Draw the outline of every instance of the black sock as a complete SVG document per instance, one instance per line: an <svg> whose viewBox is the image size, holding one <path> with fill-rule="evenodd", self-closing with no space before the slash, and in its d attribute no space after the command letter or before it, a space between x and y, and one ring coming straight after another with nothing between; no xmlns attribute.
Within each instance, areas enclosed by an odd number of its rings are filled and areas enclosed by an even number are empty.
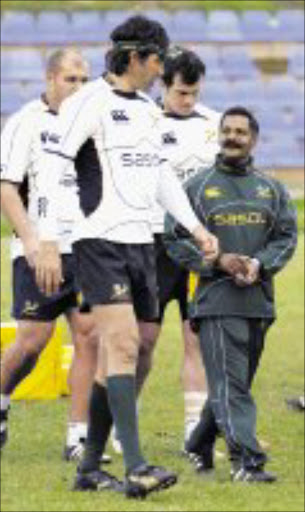
<svg viewBox="0 0 305 512"><path fill-rule="evenodd" d="M89 405L89 416L88 433L85 445L85 452L80 466L80 470L86 472L93 471L99 469L101 457L104 451L109 435L113 423L111 411L109 407L106 388L98 383L94 382L92 389Z"/></svg>
<svg viewBox="0 0 305 512"><path fill-rule="evenodd" d="M33 354L31 355L27 355L20 366L20 367L15 370L9 378L7 385L3 387L2 393L9 395L14 391L18 384L24 380L31 372L34 368L38 359L39 354Z"/></svg>
<svg viewBox="0 0 305 512"><path fill-rule="evenodd" d="M117 375L108 377L107 384L109 403L115 423L116 429L123 449L125 465L127 472L146 462L141 453L139 439L136 406L135 377L132 375Z"/></svg>

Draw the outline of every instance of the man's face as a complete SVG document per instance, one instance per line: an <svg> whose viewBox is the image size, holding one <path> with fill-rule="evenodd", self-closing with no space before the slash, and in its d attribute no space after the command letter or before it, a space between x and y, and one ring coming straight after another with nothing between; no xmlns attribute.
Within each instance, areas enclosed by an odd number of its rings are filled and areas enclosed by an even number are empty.
<svg viewBox="0 0 305 512"><path fill-rule="evenodd" d="M137 55L133 63L133 68L132 72L134 79L136 88L146 91L151 87L156 79L162 75L163 71L163 62L157 54L151 54L144 60L139 59Z"/></svg>
<svg viewBox="0 0 305 512"><path fill-rule="evenodd" d="M257 137L251 131L248 118L243 116L235 115L225 117L225 118L220 129L220 142L222 154L229 160L239 160L249 156L256 143Z"/></svg>
<svg viewBox="0 0 305 512"><path fill-rule="evenodd" d="M77 58L70 58L68 57L63 59L60 66L53 72L49 73L47 78L48 90L52 98L52 101L57 109L62 102L69 96L77 91L82 85L88 81L89 77L89 67L85 60L81 59L81 57Z"/></svg>
<svg viewBox="0 0 305 512"><path fill-rule="evenodd" d="M193 112L195 105L198 100L200 92L200 88L201 84L200 81L190 85L184 83L180 74L176 74L174 78L173 84L165 89L164 101L165 111L173 113L182 116L189 116Z"/></svg>

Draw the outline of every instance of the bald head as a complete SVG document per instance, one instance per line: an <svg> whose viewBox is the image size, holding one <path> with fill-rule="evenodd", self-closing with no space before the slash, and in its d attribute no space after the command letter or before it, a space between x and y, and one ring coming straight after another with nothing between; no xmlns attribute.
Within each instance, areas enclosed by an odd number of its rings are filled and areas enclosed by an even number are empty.
<svg viewBox="0 0 305 512"><path fill-rule="evenodd" d="M57 110L63 100L78 90L84 83L88 81L89 75L89 66L87 61L77 49L71 48L66 48L55 51L49 58L47 62L46 76L47 86L47 99L52 109Z"/></svg>

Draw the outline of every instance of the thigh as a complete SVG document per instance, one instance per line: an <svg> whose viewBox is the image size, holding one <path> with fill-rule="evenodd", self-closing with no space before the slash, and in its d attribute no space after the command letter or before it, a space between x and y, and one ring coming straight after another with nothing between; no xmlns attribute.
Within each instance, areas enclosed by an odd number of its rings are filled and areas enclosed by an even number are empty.
<svg viewBox="0 0 305 512"><path fill-rule="evenodd" d="M25 258L21 256L15 260L13 266L13 299L12 316L18 320L29 320L37 322L51 322L68 309L76 307L77 301L77 292L75 284L75 268L72 256L63 256L63 268L64 280L58 292L50 297L47 297L41 293L36 283L34 272L29 266Z"/></svg>

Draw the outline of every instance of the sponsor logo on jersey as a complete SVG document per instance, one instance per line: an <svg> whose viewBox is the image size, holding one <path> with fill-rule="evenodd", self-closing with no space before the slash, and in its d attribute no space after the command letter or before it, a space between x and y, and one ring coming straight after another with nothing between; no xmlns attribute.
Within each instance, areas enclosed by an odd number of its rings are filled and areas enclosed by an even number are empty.
<svg viewBox="0 0 305 512"><path fill-rule="evenodd" d="M218 187L214 186L216 187L211 187L206 189L205 192L205 197L208 199L216 199L222 197L223 195L222 191Z"/></svg>
<svg viewBox="0 0 305 512"><path fill-rule="evenodd" d="M259 185L256 189L256 194L258 198L265 199L271 199L273 195L272 194L272 190L267 186Z"/></svg>
<svg viewBox="0 0 305 512"><path fill-rule="evenodd" d="M169 133L164 133L162 136L162 140L163 144L169 145L172 144L177 144L177 138L174 132L167 132Z"/></svg>
<svg viewBox="0 0 305 512"><path fill-rule="evenodd" d="M266 218L261 212L257 212L253 211L254 212L233 213L217 214L212 217L216 226L236 226L255 225L266 224Z"/></svg>
<svg viewBox="0 0 305 512"><path fill-rule="evenodd" d="M40 136L41 140L42 143L45 144L49 142L56 144L59 144L60 140L60 139L59 135L52 133L51 133L47 131L43 131Z"/></svg>
<svg viewBox="0 0 305 512"><path fill-rule="evenodd" d="M113 121L118 122L127 122L130 120L128 116L124 110L113 110L112 109L111 114Z"/></svg>

